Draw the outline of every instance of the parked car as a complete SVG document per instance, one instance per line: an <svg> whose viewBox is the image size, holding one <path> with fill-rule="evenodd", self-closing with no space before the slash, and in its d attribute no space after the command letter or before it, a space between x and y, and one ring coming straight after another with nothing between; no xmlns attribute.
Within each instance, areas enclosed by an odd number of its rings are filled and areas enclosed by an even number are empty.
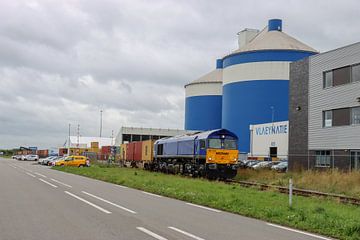
<svg viewBox="0 0 360 240"><path fill-rule="evenodd" d="M90 166L90 162L88 158L84 156L81 156L71 155L62 160L58 161L55 162L55 166L72 166L81 167Z"/></svg>
<svg viewBox="0 0 360 240"><path fill-rule="evenodd" d="M48 164L51 160L56 158L56 156L51 156L46 158L42 161L42 165L48 165Z"/></svg>
<svg viewBox="0 0 360 240"><path fill-rule="evenodd" d="M21 155L14 155L13 154L12 159L20 160L21 159Z"/></svg>
<svg viewBox="0 0 360 240"><path fill-rule="evenodd" d="M261 161L255 160L250 160L246 162L245 165L247 168L250 168L255 165L259 163Z"/></svg>
<svg viewBox="0 0 360 240"><path fill-rule="evenodd" d="M270 161L263 161L259 162L259 163L252 166L253 169L257 169L270 168L272 166L272 162Z"/></svg>
<svg viewBox="0 0 360 240"><path fill-rule="evenodd" d="M57 156L53 156L52 158L48 160L47 165L50 166L55 166L53 164L57 161L62 160L62 157Z"/></svg>
<svg viewBox="0 0 360 240"><path fill-rule="evenodd" d="M64 157L58 156L60 157L58 157L54 159L47 164L50 166L55 166L57 162L62 161L67 157L62 156Z"/></svg>
<svg viewBox="0 0 360 240"><path fill-rule="evenodd" d="M282 162L280 162L280 163L271 167L272 170L275 170L281 172L286 172L288 167L288 162L286 161Z"/></svg>
<svg viewBox="0 0 360 240"><path fill-rule="evenodd" d="M39 160L39 156L37 155L23 155L22 158L23 161L37 161Z"/></svg>

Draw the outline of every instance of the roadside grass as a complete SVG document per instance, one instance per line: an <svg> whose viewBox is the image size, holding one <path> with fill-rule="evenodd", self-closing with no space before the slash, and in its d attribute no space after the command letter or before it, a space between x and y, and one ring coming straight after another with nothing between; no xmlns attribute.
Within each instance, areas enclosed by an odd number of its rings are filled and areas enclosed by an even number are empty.
<svg viewBox="0 0 360 240"><path fill-rule="evenodd" d="M220 182L212 182L202 179L194 179L145 171L145 170L93 165L89 168L59 167L53 167L54 169L62 171L81 175L154 193L214 208L287 226L333 237L341 239L360 240L360 208L352 205L341 204L329 199L310 198L298 196L293 196L293 208L288 208L288 195L270 191L261 191L251 188L245 188L238 185L233 185Z"/></svg>
<svg viewBox="0 0 360 240"><path fill-rule="evenodd" d="M328 193L341 194L348 196L360 198L360 171L344 172L338 170L318 171L306 171L290 173L278 173L278 172L266 169L259 170L247 169L239 169L236 178L238 180L248 181L283 186L288 186L289 178L292 177L294 185L297 188L319 191Z"/></svg>

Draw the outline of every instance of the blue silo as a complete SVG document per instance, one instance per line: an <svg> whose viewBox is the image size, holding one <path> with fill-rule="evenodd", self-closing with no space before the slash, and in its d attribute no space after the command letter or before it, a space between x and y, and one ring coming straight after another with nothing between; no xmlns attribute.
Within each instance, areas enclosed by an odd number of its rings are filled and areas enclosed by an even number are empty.
<svg viewBox="0 0 360 240"><path fill-rule="evenodd" d="M216 69L203 76L196 80L186 85L185 86L186 99L185 102L185 130L199 130L203 131L208 130L217 129L221 128L222 106L222 59L216 61Z"/></svg>
<svg viewBox="0 0 360 240"><path fill-rule="evenodd" d="M223 58L223 87L222 118L222 127L236 133L239 139L239 150L242 152L249 152L250 144L250 134L249 125L271 122L288 120L289 88L289 63L309 56L317 53L316 50L306 45L282 32L282 21L279 19L272 19L268 21L268 26L261 31L250 29L246 29L239 33L239 49L228 55Z"/></svg>

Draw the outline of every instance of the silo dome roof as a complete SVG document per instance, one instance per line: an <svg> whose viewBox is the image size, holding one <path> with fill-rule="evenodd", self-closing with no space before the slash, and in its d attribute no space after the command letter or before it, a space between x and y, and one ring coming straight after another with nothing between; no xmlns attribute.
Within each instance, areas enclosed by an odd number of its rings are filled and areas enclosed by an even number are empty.
<svg viewBox="0 0 360 240"><path fill-rule="evenodd" d="M303 43L296 39L281 31L269 31L267 26L258 34L248 43L244 46L233 52L229 55L237 53L253 51L264 50L293 50L313 52L318 52L318 51Z"/></svg>
<svg viewBox="0 0 360 240"><path fill-rule="evenodd" d="M189 85L205 83L222 83L222 70L220 69L216 69L212 71L193 81L185 85L185 87Z"/></svg>

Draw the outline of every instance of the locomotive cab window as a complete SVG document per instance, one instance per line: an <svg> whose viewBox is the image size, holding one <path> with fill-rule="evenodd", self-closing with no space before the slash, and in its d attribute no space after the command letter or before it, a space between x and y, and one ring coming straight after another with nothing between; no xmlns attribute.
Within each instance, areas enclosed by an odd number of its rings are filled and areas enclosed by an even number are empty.
<svg viewBox="0 0 360 240"><path fill-rule="evenodd" d="M221 139L210 139L209 138L208 143L209 148L218 149L224 148L223 147L223 143Z"/></svg>
<svg viewBox="0 0 360 240"><path fill-rule="evenodd" d="M157 155L163 155L163 144L158 144L157 149Z"/></svg>
<svg viewBox="0 0 360 240"><path fill-rule="evenodd" d="M237 144L236 140L226 139L224 141L224 148L227 149L231 149L236 150L237 148Z"/></svg>
<svg viewBox="0 0 360 240"><path fill-rule="evenodd" d="M205 140L200 140L200 149L205 149L206 148L206 144Z"/></svg>

